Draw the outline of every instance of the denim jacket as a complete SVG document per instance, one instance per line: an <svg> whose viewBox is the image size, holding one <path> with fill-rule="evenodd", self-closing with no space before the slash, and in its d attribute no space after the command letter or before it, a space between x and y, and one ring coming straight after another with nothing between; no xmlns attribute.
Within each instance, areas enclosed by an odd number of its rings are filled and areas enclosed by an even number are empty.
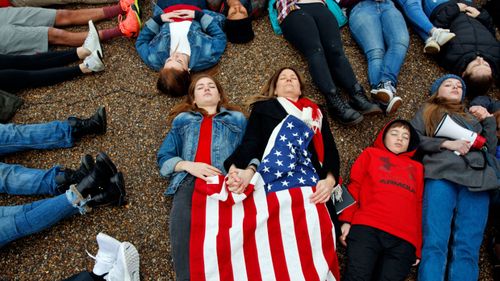
<svg viewBox="0 0 500 281"><path fill-rule="evenodd" d="M189 69L196 71L204 70L213 66L220 60L226 46L226 35L222 29L225 19L224 15L203 9L203 15L199 21L193 20L188 33L188 39L191 49L191 54L189 64ZM170 55L170 29L169 22L160 26L156 21L151 18L146 22L137 39L136 44L136 48L140 57L145 63L149 67L157 71L161 70ZM156 4L153 9L154 16L164 12Z"/></svg>
<svg viewBox="0 0 500 281"><path fill-rule="evenodd" d="M182 112L172 121L172 126L158 152L157 161L160 171L161 176L170 179L170 183L165 193L167 195L174 195L178 187L186 176L188 172L174 172L174 168L181 160L194 161L197 152L199 135L201 123L203 117L201 113L197 112ZM221 108L220 112L213 117L213 121L211 147L211 157L212 165L226 173L223 163L232 153L240 143L244 134L247 121L242 113L235 111L231 111Z"/></svg>

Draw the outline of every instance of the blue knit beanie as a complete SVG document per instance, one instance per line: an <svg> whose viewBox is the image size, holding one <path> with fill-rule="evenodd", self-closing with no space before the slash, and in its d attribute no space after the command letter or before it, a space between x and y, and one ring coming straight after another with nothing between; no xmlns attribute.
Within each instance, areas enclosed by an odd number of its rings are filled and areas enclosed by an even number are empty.
<svg viewBox="0 0 500 281"><path fill-rule="evenodd" d="M462 85L462 96L461 100L463 101L465 97L466 93L466 85L462 78L456 75L452 74L447 74L435 80L430 89L429 95L432 95L436 93L441 85L444 81L451 78L456 79L460 81Z"/></svg>

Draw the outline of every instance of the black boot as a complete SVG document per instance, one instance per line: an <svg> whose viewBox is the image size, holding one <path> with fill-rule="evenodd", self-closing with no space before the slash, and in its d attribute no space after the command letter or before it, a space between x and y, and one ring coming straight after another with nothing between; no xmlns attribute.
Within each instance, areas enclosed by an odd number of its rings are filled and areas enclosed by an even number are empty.
<svg viewBox="0 0 500 281"><path fill-rule="evenodd" d="M89 118L85 119L81 119L76 117L69 117L68 122L72 129L72 136L77 139L78 139L85 135L92 134L103 134L106 132L107 126L106 112L104 107L99 107L97 111L94 115Z"/></svg>
<svg viewBox="0 0 500 281"><path fill-rule="evenodd" d="M332 93L325 95L328 110L332 116L339 120L339 122L345 125L353 125L358 123L362 121L363 117L360 113L353 109L336 93Z"/></svg>
<svg viewBox="0 0 500 281"><path fill-rule="evenodd" d="M80 182L86 176L91 173L94 167L94 158L90 155L87 154L81 157L80 166L77 170L67 169L63 170L64 174L60 174L55 177L55 181L57 185L57 189L60 194L64 193L69 187L71 184L75 184Z"/></svg>
<svg viewBox="0 0 500 281"><path fill-rule="evenodd" d="M80 181L76 187L77 191L85 198L90 195L92 197L102 192L104 188L108 183L110 178L114 176L117 172L116 167L109 157L105 153L101 152L97 155L94 168L91 172Z"/></svg>
<svg viewBox="0 0 500 281"><path fill-rule="evenodd" d="M104 186L102 192L98 194L94 195L88 203L89 206L92 207L104 205L122 206L126 204L126 194L124 180L122 172L118 172L110 179L108 184Z"/></svg>
<svg viewBox="0 0 500 281"><path fill-rule="evenodd" d="M355 109L362 113L364 115L379 114L384 112L382 110L377 103L372 102L366 97L365 92L362 86L359 83L355 85L353 90L350 96L351 102L350 100L350 105Z"/></svg>

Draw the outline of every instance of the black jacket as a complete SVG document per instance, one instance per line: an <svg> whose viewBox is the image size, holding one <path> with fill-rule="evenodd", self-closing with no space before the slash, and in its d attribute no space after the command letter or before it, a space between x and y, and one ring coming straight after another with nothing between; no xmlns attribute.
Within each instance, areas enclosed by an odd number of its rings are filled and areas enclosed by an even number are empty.
<svg viewBox="0 0 500 281"><path fill-rule="evenodd" d="M232 164L239 168L246 168L250 161L255 158L261 160L270 136L274 129L288 114L277 99L271 100L257 102L254 106L251 113L242 142L232 155L223 163L227 171ZM324 114L322 122L322 128L321 132L323 137L324 147L324 162L321 168L312 141L309 145L308 149L312 155L311 160L320 177L325 179L327 172L332 172L337 182L339 178L340 163L338 151L326 117Z"/></svg>
<svg viewBox="0 0 500 281"><path fill-rule="evenodd" d="M495 33L491 18L486 10L480 9L480 15L475 18L470 17L460 11L456 1L450 1L437 6L432 13L430 18L432 23L437 27L449 29L456 34L456 37L443 46L437 58L439 63L446 69L461 75L470 61L474 60L477 56L481 56L489 63L492 68L494 76L498 82L498 76L500 61L500 44L495 37Z"/></svg>

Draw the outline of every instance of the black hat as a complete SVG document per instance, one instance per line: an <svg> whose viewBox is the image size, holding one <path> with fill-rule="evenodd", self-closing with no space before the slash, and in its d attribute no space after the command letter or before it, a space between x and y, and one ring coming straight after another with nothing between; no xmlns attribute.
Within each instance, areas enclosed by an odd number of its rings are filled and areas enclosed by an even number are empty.
<svg viewBox="0 0 500 281"><path fill-rule="evenodd" d="M227 38L229 42L238 44L242 43L246 43L250 41L254 38L254 31L253 33L251 18L247 16L247 18L235 20L226 19L226 23L225 23Z"/></svg>

